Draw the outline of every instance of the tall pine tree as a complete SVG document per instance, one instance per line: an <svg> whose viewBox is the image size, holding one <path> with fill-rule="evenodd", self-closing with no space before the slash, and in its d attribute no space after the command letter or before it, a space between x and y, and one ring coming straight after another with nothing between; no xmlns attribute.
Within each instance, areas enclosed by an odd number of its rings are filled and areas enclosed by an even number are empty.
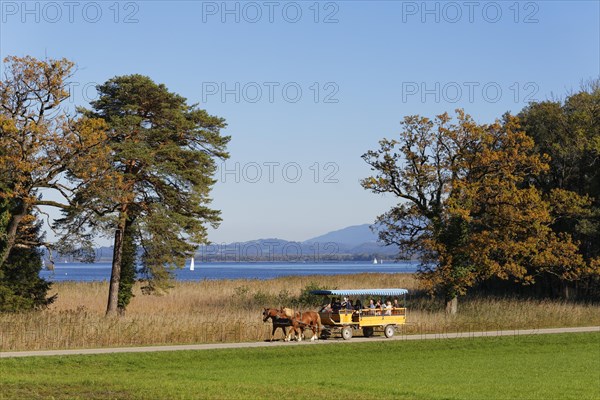
<svg viewBox="0 0 600 400"><path fill-rule="evenodd" d="M114 234L114 252L107 308L107 315L118 313L120 292L125 307L126 295L120 289L125 272L123 268L133 240L142 249L140 262L147 284L143 289L148 292L167 287L170 281L172 267L183 267L185 260L193 254L198 246L207 240L207 224L216 227L220 221L219 211L209 208L211 187L215 182L212 176L216 170L215 159L229 157L225 149L230 137L222 136L219 131L227 125L222 118L212 116L195 105L188 105L185 98L169 91L165 85L157 84L147 77L138 75L116 77L98 86L99 97L85 114L89 117L103 119L109 127L108 140L110 170L105 173L104 180L84 187L77 199L80 208L69 210L59 224L77 229L87 225ZM72 179L78 178L74 171Z"/></svg>

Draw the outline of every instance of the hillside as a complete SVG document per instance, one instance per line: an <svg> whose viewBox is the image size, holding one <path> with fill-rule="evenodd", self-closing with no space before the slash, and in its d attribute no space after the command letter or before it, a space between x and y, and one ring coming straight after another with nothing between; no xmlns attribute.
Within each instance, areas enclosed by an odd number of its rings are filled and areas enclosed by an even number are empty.
<svg viewBox="0 0 600 400"><path fill-rule="evenodd" d="M369 224L363 224L348 227L330 232L304 241L303 243L319 242L323 243L327 242L342 243L349 246L357 246L364 243L377 242L377 234L372 231Z"/></svg>
<svg viewBox="0 0 600 400"><path fill-rule="evenodd" d="M223 244L212 244L199 247L196 256L205 262L241 262L264 261L287 261L310 262L335 261L369 261L374 258L390 260L394 259L398 250L392 246L382 246L377 240L377 236L370 228L368 224L347 227L326 233L300 242L274 238L261 239ZM112 247L101 247L96 250L96 261L110 262L112 258ZM69 261L76 261L71 257L58 257L56 262Z"/></svg>

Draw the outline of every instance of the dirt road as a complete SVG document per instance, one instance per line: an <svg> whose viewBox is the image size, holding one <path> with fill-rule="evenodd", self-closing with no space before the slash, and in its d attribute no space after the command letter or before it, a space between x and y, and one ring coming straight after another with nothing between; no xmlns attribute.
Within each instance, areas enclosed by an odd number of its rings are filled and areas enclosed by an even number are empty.
<svg viewBox="0 0 600 400"><path fill-rule="evenodd" d="M314 342L285 342L281 341L271 342L227 343L188 345L158 346L84 349L7 352L0 352L0 358L40 356L54 356L119 353L149 352L166 351L200 350L228 349L304 345L318 345L341 344L396 340L427 340L465 338L509 336L520 336L548 334L588 332L600 332L600 326L591 326L589 327L534 329L488 331L470 332L450 332L431 334L403 335L397 335L389 339L382 337L355 337L347 341L340 339L321 340Z"/></svg>

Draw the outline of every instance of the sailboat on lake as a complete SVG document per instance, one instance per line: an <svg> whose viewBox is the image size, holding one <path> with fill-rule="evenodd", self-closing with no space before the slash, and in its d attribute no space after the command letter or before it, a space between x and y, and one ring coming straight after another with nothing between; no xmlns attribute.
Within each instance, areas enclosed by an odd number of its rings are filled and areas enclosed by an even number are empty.
<svg viewBox="0 0 600 400"><path fill-rule="evenodd" d="M194 271L195 269L194 261L194 257L191 258L190 267L190 271Z"/></svg>
<svg viewBox="0 0 600 400"><path fill-rule="evenodd" d="M373 264L378 264L378 261L376 257L373 259Z"/></svg>

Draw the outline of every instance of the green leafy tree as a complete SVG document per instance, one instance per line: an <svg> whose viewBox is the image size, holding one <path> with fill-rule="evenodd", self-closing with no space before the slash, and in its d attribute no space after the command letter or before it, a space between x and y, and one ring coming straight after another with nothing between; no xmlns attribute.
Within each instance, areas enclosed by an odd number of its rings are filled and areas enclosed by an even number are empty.
<svg viewBox="0 0 600 400"><path fill-rule="evenodd" d="M40 236L40 224L33 215L28 215L23 218L16 235L16 245L12 248L6 261L0 268L0 312L17 312L43 308L55 301L55 296L46 297L52 284L38 276L42 265L41 251L37 248L23 243L43 240ZM6 200L0 200L0 229L4 229L10 218L9 208ZM5 246L5 242L0 239L0 246Z"/></svg>
<svg viewBox="0 0 600 400"><path fill-rule="evenodd" d="M216 169L215 159L229 157L226 148L229 138L219 133L226 125L222 118L212 116L195 105L188 105L185 98L169 91L164 85L154 83L150 78L138 75L116 77L97 87L99 94L98 100L92 102L92 109L86 112L87 117L103 119L109 127L110 170L105 173L104 180L85 187L78 198L79 209L71 209L59 223L77 229L86 226L114 233L114 252L107 310L107 314L116 313L118 308L125 242L130 236L141 249L141 266L147 282L143 289L148 292L168 287L172 268L182 266L200 244L207 242L206 224L216 227L220 221L219 211L209 208L210 201L209 192L215 182L212 177Z"/></svg>
<svg viewBox="0 0 600 400"><path fill-rule="evenodd" d="M541 154L549 156L549 169L539 176L536 182L542 191L555 197L563 197L561 204L566 206L555 209L560 215L552 225L554 232L570 234L578 243L579 250L589 267L589 276L599 284L599 271L595 266L600 262L600 81L596 80L584 85L580 91L569 95L563 100L552 100L532 103L523 109L519 115L524 131L534 139L536 151ZM566 197L573 192L589 200L587 205ZM563 290L568 290L568 286L563 286Z"/></svg>
<svg viewBox="0 0 600 400"><path fill-rule="evenodd" d="M539 186L546 192L556 189L568 190L591 198L594 211L588 215L573 215L578 218L560 220L556 226L557 230L571 232L582 244L582 251L588 259L600 255L600 81L595 81L586 86L582 91L570 95L563 101L547 101L529 104L519 115L526 133L534 139L537 152L550 156L549 169L538 180Z"/></svg>

